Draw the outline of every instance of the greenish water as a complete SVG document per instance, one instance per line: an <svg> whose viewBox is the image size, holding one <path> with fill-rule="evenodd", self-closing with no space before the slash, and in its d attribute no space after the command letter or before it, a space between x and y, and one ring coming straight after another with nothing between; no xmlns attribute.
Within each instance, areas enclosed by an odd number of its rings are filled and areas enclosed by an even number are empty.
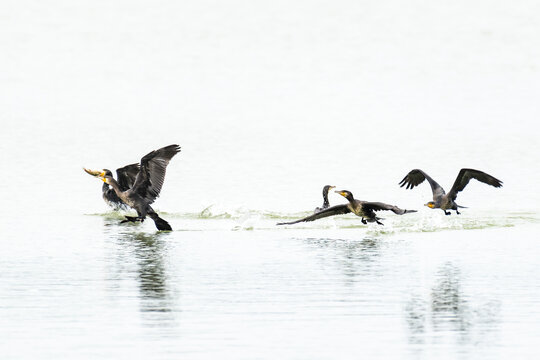
<svg viewBox="0 0 540 360"><path fill-rule="evenodd" d="M511 227L526 224L540 224L540 217L537 213L529 211L515 212L481 211L465 212L460 215L444 216L441 211L426 210L413 214L407 214L403 216L390 215L382 221L386 224L382 226L373 224L365 225L361 223L360 218L354 215L343 215L290 225L277 226L276 223L304 218L313 212L299 212L290 214L276 212L241 209L233 209L226 211L212 211L213 206L209 206L200 212L190 213L178 213L160 212L163 217L175 223L178 230L193 230L200 229L203 225L205 230L267 230L300 229L357 229L366 231L372 234L394 234L414 232L434 232L452 230L466 230ZM132 215L136 213L110 211L103 213L87 214L91 216L102 217L112 223L123 220L125 215ZM152 222L149 218L147 222L152 229ZM140 224L132 225L136 227Z"/></svg>

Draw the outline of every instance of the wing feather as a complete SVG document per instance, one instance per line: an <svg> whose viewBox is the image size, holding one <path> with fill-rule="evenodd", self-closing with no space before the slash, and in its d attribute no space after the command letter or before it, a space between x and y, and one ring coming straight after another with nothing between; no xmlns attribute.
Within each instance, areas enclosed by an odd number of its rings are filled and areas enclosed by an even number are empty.
<svg viewBox="0 0 540 360"><path fill-rule="evenodd" d="M277 225L286 225L295 224L301 222L306 222L313 221L318 219L335 215L344 214L351 212L346 203L341 205L337 205L323 210L317 213L295 221L287 222L277 223Z"/></svg>
<svg viewBox="0 0 540 360"><path fill-rule="evenodd" d="M362 207L366 209L376 211L385 210L389 210L399 215L402 215L407 213L416 212L416 210L410 210L402 209L396 206L380 202L362 202Z"/></svg>
<svg viewBox="0 0 540 360"><path fill-rule="evenodd" d="M125 191L131 188L135 182L136 177L139 172L139 164L135 163L123 167L116 170L118 183L122 191Z"/></svg>
<svg viewBox="0 0 540 360"><path fill-rule="evenodd" d="M174 144L162 148L149 153L142 158L140 164L140 170L137 175L132 189L141 196L147 200L149 204L153 203L158 196L163 185L167 166L172 157L181 151L178 145Z"/></svg>
<svg viewBox="0 0 540 360"><path fill-rule="evenodd" d="M443 196L445 193L444 189L435 181L423 171L419 169L414 169L409 172L400 182L400 187L406 186L406 189L411 189L420 184L426 179L429 183L432 189L433 196L434 200L439 197Z"/></svg>
<svg viewBox="0 0 540 360"><path fill-rule="evenodd" d="M502 186L502 182L494 177L484 172L478 170L472 169L464 168L460 170L460 171L450 191L449 192L449 196L454 200L456 199L457 193L463 190L467 185L471 179L475 179L479 181L495 187L497 188Z"/></svg>

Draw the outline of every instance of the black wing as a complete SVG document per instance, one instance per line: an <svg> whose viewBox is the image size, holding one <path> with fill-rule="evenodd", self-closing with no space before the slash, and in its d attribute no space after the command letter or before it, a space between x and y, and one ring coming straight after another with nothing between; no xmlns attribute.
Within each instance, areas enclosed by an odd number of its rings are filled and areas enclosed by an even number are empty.
<svg viewBox="0 0 540 360"><path fill-rule="evenodd" d="M463 168L460 171L454 183L454 184L449 192L449 196L454 200L456 199L457 193L461 191L466 187L469 182L471 178L473 178L479 181L498 188L502 186L502 181L501 181L490 175L479 170Z"/></svg>
<svg viewBox="0 0 540 360"><path fill-rule="evenodd" d="M179 145L173 144L151 152L146 155L141 159L140 170L131 189L147 200L149 204L154 202L154 201L159 195L163 184L167 166L171 158L181 151Z"/></svg>
<svg viewBox="0 0 540 360"><path fill-rule="evenodd" d="M317 213L296 221L288 222L277 223L277 225L286 225L295 224L301 222L306 222L313 221L318 219L335 215L344 214L351 212L346 203L341 205L337 205L323 210Z"/></svg>
<svg viewBox="0 0 540 360"><path fill-rule="evenodd" d="M116 170L117 176L117 181L122 191L125 191L131 188L135 182L136 177L139 171L139 164L135 163L136 164L131 164L123 167Z"/></svg>
<svg viewBox="0 0 540 360"><path fill-rule="evenodd" d="M424 172L419 169L415 169L411 171L403 178L399 184L402 187L406 185L406 189L411 189L420 184L426 179L427 179L432 189L433 197L435 201L439 197L445 194L444 189L440 185Z"/></svg>
<svg viewBox="0 0 540 360"><path fill-rule="evenodd" d="M387 204L380 202L363 202L362 205L363 208L369 210L377 211L384 210L390 210L399 215L402 215L408 213L416 212L416 210L410 210L402 209L396 206Z"/></svg>

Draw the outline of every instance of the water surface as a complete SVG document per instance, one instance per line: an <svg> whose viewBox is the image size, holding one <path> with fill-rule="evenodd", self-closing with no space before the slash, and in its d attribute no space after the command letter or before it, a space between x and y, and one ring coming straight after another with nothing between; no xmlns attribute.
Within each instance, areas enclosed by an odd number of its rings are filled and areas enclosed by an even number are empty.
<svg viewBox="0 0 540 360"><path fill-rule="evenodd" d="M1 235L3 250L11 256L2 258L1 305L2 331L5 341L2 352L8 358L42 358L75 357L79 358L170 357L206 358L215 357L240 358L317 358L398 357L417 358L475 356L485 358L534 357L536 350L528 345L536 339L540 317L536 251L538 220L468 230L412 231L406 229L384 234L376 226L268 229L241 230L231 231L214 224L214 229L203 231L196 228L198 221L211 228L215 220L174 217L171 222L190 224L194 229L169 232L153 232L151 224L134 225L118 224L118 219L106 214L48 218L54 234L30 222L14 242Z"/></svg>

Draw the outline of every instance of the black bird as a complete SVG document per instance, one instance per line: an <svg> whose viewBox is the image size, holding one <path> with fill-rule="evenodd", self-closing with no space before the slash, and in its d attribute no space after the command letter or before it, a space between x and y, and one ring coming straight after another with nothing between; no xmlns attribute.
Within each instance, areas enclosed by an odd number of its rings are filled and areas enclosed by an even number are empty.
<svg viewBox="0 0 540 360"><path fill-rule="evenodd" d="M369 222L375 222L380 225L384 225L376 215L375 211L386 210L390 210L399 215L402 215L408 213L416 212L416 210L407 210L401 209L396 206L391 205L380 202L368 202L354 199L353 194L349 191L345 190L335 191L335 192L345 197L350 203L333 206L314 214L299 220L288 222L279 223L276 225L288 225L303 222L313 221L322 218L337 215L351 213L351 212L362 218L361 223L366 224Z"/></svg>
<svg viewBox="0 0 540 360"><path fill-rule="evenodd" d="M121 190L125 191L132 187L136 177L139 171L139 164L131 164L124 167L120 168L116 170L117 176L117 181ZM115 210L126 210L130 207L124 203L116 194L113 188L108 184L104 181L102 188L102 196L104 200L109 206ZM103 169L103 170L107 176L114 177L111 171L107 169ZM92 175L89 171L85 169L85 170Z"/></svg>
<svg viewBox="0 0 540 360"><path fill-rule="evenodd" d="M139 221L143 222L147 215L153 219L158 230L173 230L168 222L158 216L156 212L150 206L159 195L163 184L167 166L170 160L180 151L180 146L173 144L151 152L146 155L141 159L138 171L130 187L126 188L129 184L130 175L122 176L118 175L119 181L114 180L111 172L104 169L103 171L95 171L84 169L89 174L100 178L106 184L111 186L116 196L126 205L136 210L138 215L137 217L126 216L126 220L121 222L131 221L132 222ZM134 171L132 167L130 171Z"/></svg>
<svg viewBox="0 0 540 360"><path fill-rule="evenodd" d="M488 174L478 170L463 168L460 171L451 189L447 195L443 188L429 176L426 173L419 169L415 169L411 171L403 178L399 184L402 187L406 185L406 189L411 189L420 184L426 179L429 183L432 189L433 196L433 200L424 205L432 209L439 208L443 210L446 215L450 215L450 211L446 210L455 210L457 214L460 214L457 208L464 208L454 203L457 197L457 193L463 190L467 185L471 179L475 179L479 181L495 187L497 188L502 186L503 182Z"/></svg>
<svg viewBox="0 0 540 360"><path fill-rule="evenodd" d="M330 207L330 204L328 198L328 191L336 187L334 186L327 185L323 187L323 193L322 191L323 197L323 203L322 207L318 207L313 211L316 213L320 212L321 211Z"/></svg>

